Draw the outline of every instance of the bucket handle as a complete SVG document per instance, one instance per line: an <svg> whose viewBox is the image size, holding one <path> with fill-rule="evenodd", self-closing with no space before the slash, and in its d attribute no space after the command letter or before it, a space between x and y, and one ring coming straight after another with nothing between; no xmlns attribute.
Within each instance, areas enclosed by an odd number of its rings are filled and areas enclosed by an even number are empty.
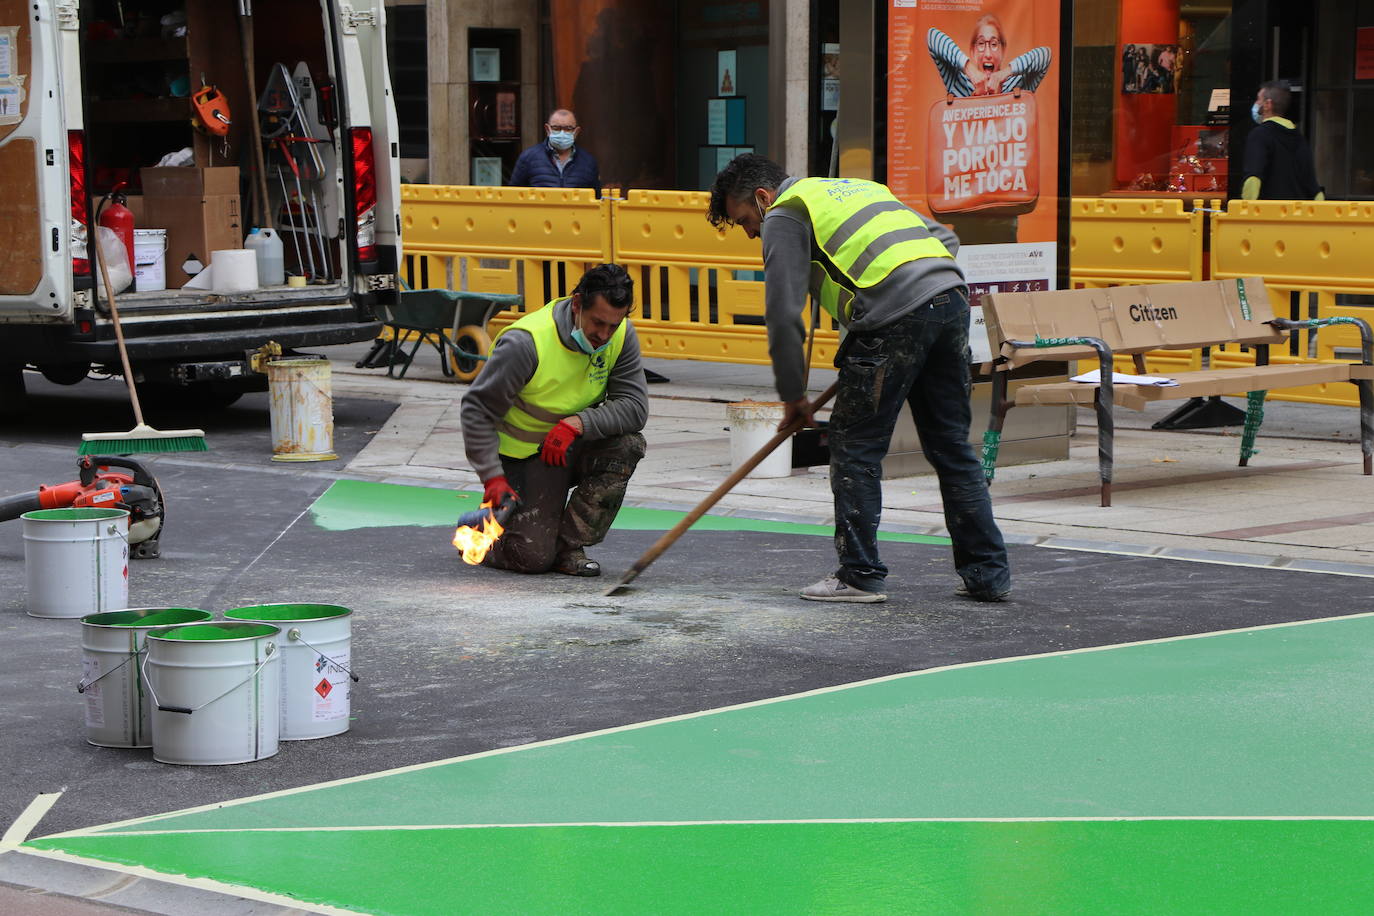
<svg viewBox="0 0 1374 916"><path fill-rule="evenodd" d="M233 692L257 676L262 669L270 660L275 651L275 644L268 642L265 647L264 659L248 676L219 695L195 707L164 706L158 699L152 683L148 677L146 671L149 654L145 652L145 657L141 665L141 672L157 709L163 711L185 714L189 715L208 706Z"/></svg>
<svg viewBox="0 0 1374 916"><path fill-rule="evenodd" d="M146 649L141 649L129 654L120 663L120 664L90 681L83 679L79 681L76 687L78 694L84 694L86 690L93 686L101 680L119 670L127 664L131 658L136 658L137 656L145 653Z"/></svg>
<svg viewBox="0 0 1374 916"><path fill-rule="evenodd" d="M312 645L302 637L300 629L296 627L292 627L287 634L289 639L293 641L300 641L317 653L318 655L337 667L346 672L354 683L359 682L359 676L352 672L351 669L325 654Z"/></svg>

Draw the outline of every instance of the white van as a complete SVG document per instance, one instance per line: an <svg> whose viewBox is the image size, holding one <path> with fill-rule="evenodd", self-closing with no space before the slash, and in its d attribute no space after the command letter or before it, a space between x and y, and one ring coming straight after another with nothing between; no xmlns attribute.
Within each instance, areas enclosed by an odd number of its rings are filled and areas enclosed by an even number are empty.
<svg viewBox="0 0 1374 916"><path fill-rule="evenodd" d="M23 395L25 369L62 384L122 373L105 291L95 259L97 209L113 189L124 184L137 232L133 286L114 296L135 375L145 399L209 408L229 404L244 391L265 389L265 378L249 368L247 354L272 339L288 350L374 338L382 308L394 302L400 239L397 125L387 67L384 8L378 0L0 0L0 410ZM286 282L235 291L216 281L212 251L240 248L252 228L270 224L283 243ZM197 122L197 98L228 111L224 137ZM235 256L222 256L226 281ZM253 148L263 149L261 172Z"/></svg>

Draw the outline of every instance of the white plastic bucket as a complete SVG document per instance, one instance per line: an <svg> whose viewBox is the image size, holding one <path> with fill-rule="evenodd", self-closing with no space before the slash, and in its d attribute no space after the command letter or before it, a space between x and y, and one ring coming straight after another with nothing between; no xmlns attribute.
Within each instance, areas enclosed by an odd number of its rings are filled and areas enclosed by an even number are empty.
<svg viewBox="0 0 1374 916"><path fill-rule="evenodd" d="M166 271L167 229L134 229L134 273L136 280L135 289L140 292L166 290Z"/></svg>
<svg viewBox="0 0 1374 916"><path fill-rule="evenodd" d="M777 434L779 425L784 415L784 403L744 401L727 405L726 411L731 433L731 468L738 469ZM750 478L773 478L790 476L792 469L792 442L789 437L746 476Z"/></svg>
<svg viewBox="0 0 1374 916"><path fill-rule="evenodd" d="M94 613L125 608L128 604L128 538L129 514L126 509L62 508L31 511L23 514L27 594L27 611L30 616L48 618L79 618Z"/></svg>
<svg viewBox="0 0 1374 916"><path fill-rule="evenodd" d="M283 635L279 642L281 678L281 740L301 740L328 737L346 732L350 726L351 678L351 610L337 605L317 604L274 604L238 608L224 611L227 620L264 623L280 627Z"/></svg>
<svg viewBox="0 0 1374 916"><path fill-rule="evenodd" d="M77 690L85 697L87 738L89 744L106 747L151 747L151 702L142 678L140 663L146 635L151 629L210 621L213 615L205 610L182 608L138 608L88 615L81 619L82 628L83 672Z"/></svg>
<svg viewBox="0 0 1374 916"><path fill-rule="evenodd" d="M270 419L274 461L316 461L337 459L333 449L333 425L330 363L325 359L313 358L271 360L266 364L270 401Z"/></svg>
<svg viewBox="0 0 1374 916"><path fill-rule="evenodd" d="M274 756L279 748L280 722L280 628L264 624L221 621L155 629L146 634L143 674L155 707L152 719L153 757L160 762L194 765L216 765L249 762Z"/></svg>

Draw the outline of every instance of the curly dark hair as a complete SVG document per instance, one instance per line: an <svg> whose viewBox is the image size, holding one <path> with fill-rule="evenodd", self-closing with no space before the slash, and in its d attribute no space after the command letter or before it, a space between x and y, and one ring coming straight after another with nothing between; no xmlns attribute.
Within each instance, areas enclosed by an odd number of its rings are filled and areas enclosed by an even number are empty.
<svg viewBox="0 0 1374 916"><path fill-rule="evenodd" d="M716 228L728 227L732 223L726 211L726 205L729 200L743 200L751 196L759 187L774 191L789 177L782 167L766 157L751 153L745 153L736 157L717 175L712 187L709 207L706 218Z"/></svg>
<svg viewBox="0 0 1374 916"><path fill-rule="evenodd" d="M598 296L603 297L608 304L617 309L630 309L633 304L633 279L623 266L613 263L603 263L588 269L573 290L573 294L579 294L588 305Z"/></svg>

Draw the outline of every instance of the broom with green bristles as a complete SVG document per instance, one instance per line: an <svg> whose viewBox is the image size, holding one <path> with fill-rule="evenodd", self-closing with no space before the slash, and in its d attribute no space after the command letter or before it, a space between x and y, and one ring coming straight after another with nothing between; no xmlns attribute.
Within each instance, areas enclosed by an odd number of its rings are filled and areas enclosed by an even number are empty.
<svg viewBox="0 0 1374 916"><path fill-rule="evenodd" d="M208 450L203 430L195 429L161 431L145 425L118 313L114 293L102 249L97 239L96 250L97 260L108 301L112 321L136 423L134 428L126 432L102 433L85 433L78 449L78 455L164 453Z"/></svg>

